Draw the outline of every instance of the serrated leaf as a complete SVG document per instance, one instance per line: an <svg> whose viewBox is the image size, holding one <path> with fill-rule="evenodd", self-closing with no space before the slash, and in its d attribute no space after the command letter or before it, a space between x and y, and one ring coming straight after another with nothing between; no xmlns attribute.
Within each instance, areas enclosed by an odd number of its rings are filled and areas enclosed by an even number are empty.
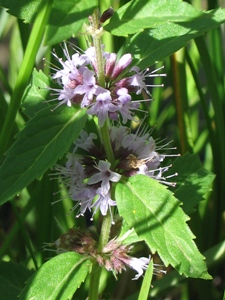
<svg viewBox="0 0 225 300"><path fill-rule="evenodd" d="M51 111L49 107L37 113L34 118L27 122L26 127L18 134L15 142L6 154L7 156L0 169L0 192L1 196L0 203L4 203L19 192L36 178L40 177L46 170L53 167L58 159L61 158L68 149L71 144L78 136L82 128L84 127L87 117L85 109L80 109L78 110L73 107L69 108L65 106L61 106L53 111Z"/></svg>
<svg viewBox="0 0 225 300"><path fill-rule="evenodd" d="M66 300L71 299L76 290L77 290L88 275L91 263L88 259L84 261L83 257L79 254L72 252L67 252L57 256L45 263L29 281L27 285L20 295L19 299L28 300L47 300L45 299L52 300L57 299Z"/></svg>
<svg viewBox="0 0 225 300"><path fill-rule="evenodd" d="M144 239L153 253L157 251L165 265L171 264L179 273L189 277L208 279L212 278L207 272L206 264L203 257L198 250L193 240L194 236L186 223L188 218L180 207L180 203L167 188L155 180L143 175L137 175L132 177L125 183L118 183L116 186L116 198L118 209L120 214L126 221L130 228L134 228L140 238Z"/></svg>
<svg viewBox="0 0 225 300"><path fill-rule="evenodd" d="M51 81L49 77L44 74L40 69L39 73L36 69L34 69L32 74L32 78L31 85L29 85L24 94L22 101L22 108L25 114L31 118L34 117L37 112L38 111L44 109L47 105L50 106L49 102L45 102L50 99L50 90L45 87L50 87L51 83Z"/></svg>
<svg viewBox="0 0 225 300"><path fill-rule="evenodd" d="M136 1L131 1L120 8L116 11L110 20L109 24L105 25L105 29L109 31L114 35L122 36L126 36L140 32L147 28L155 28L162 24L168 24L172 22L181 24L184 23L184 27L187 27L187 25L195 24L196 21L201 23L201 19L207 18L209 23L211 19L211 16L197 10L191 5L187 3L180 0L162 0L164 1L153 0L149 1L135 0ZM194 28L194 26L189 26L189 30Z"/></svg>
<svg viewBox="0 0 225 300"><path fill-rule="evenodd" d="M15 0L0 0L0 6L4 7L8 9L7 12L15 16L20 19L24 20L26 24L27 23L32 23L34 20L38 12L42 1L40 0L17 0L15 6Z"/></svg>
<svg viewBox="0 0 225 300"><path fill-rule="evenodd" d="M225 22L225 9L218 9L204 14L204 16L200 19L196 18L188 22L174 23L165 23L160 25L155 28L151 29L146 29L142 32L135 35L127 42L123 50L124 53L131 52L134 58L133 63L138 65L142 69L152 65L157 61L163 60L166 57L177 51L181 48L185 46L190 40L202 35L207 31L218 27L221 23Z"/></svg>
<svg viewBox="0 0 225 300"><path fill-rule="evenodd" d="M175 178L176 184L176 188L173 190L175 197L179 199L183 203L182 208L188 215L194 211L194 207L202 200L204 199L204 195L211 190L212 183L215 177L214 174L204 169L197 155L195 154L186 153L186 154L174 160L172 166L168 172L172 174L176 172L179 174Z"/></svg>

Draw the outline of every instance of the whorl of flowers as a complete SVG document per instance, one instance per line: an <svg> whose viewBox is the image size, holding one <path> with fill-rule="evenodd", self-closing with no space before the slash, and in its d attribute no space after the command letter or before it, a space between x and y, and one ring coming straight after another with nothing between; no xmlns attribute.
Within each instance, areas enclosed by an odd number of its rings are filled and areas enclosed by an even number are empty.
<svg viewBox="0 0 225 300"><path fill-rule="evenodd" d="M55 100L60 101L59 105L65 104L70 107L73 104L78 104L83 108L88 108L87 113L98 117L99 126L103 126L104 122L108 117L114 120L118 120L118 113L122 118L124 125L128 120L132 120L134 116L134 111L138 109L142 100L132 101L132 92L138 95L143 91L150 94L144 81L145 77L159 76L153 72L149 73L148 69L144 72L140 71L138 67L134 66L128 69L132 62L132 58L131 54L124 54L119 60L116 53L110 53L102 51L102 55L104 60L104 67L105 87L99 85L97 72L95 47L88 48L83 54L77 52L70 57L66 43L63 50L65 59L59 58L55 52L52 53L61 65L61 69L53 68L55 72L51 77L59 83L60 89L48 88L54 91L56 96Z"/></svg>
<svg viewBox="0 0 225 300"><path fill-rule="evenodd" d="M87 132L82 130L80 136L75 142L75 147L73 152L67 155L67 162L65 167L59 166L56 167L68 188L71 199L78 202L80 206L80 213L77 215L83 215L87 209L91 211L94 207L94 213L99 208L102 215L106 215L109 208L116 205L116 201L111 198L111 190L112 184L118 182L122 176L129 177L138 174L142 174L158 180L167 184L173 185L173 183L168 182L167 177L163 177L163 173L168 170L168 167L160 167L160 164L167 155L158 153L164 146L157 145L148 131L142 135L138 132L134 134L130 132L128 128L124 126L111 126L109 130L110 139L116 163L112 170L111 165L106 159L106 154L103 147L98 140L96 134ZM78 206L76 204L74 208Z"/></svg>
<svg viewBox="0 0 225 300"><path fill-rule="evenodd" d="M120 58L114 53L105 52L99 37L102 35L102 30L90 16L91 23L87 30L92 35L94 47L90 47L82 53L76 52L70 56L66 43L63 48L64 58L59 57L54 50L53 54L60 64L61 68L54 67L52 77L59 84L59 88L48 88L55 93L55 100L60 101L56 107L65 104L70 107L74 104L78 104L82 108L86 108L89 115L97 117L99 125L95 133L90 129L81 131L80 135L75 142L75 146L72 152L67 154L67 161L65 166L57 165L55 176L60 175L72 200L76 202L73 211L79 206L79 211L77 216L84 215L87 210L92 211L92 218L98 209L106 220L111 214L111 223L114 224L114 216L115 210L111 209L117 204L114 198L114 186L122 179L139 174L145 175L165 184L175 185L167 180L172 176L164 176L164 172L168 170L169 166L164 167L160 165L168 154L162 153L166 145L156 142L148 131L139 128L136 132L132 132L128 127L121 126L121 121L124 125L129 120L133 120L135 115L140 108L141 101L147 101L151 99L132 101L132 94L139 95L143 92L151 97L145 82L146 77L165 76L156 74L157 70L150 73L148 69L142 71L132 64L132 57L130 53L125 54ZM138 279L147 268L151 257L134 258L129 255L132 246L123 244L113 235L109 241L110 231L110 223L107 219L107 228L108 235L103 244L99 246L97 241L89 231L72 229L66 234L61 236L54 244L59 252L74 251L87 256L109 271L112 271L115 275L128 267L136 270L137 274L134 279Z"/></svg>
<svg viewBox="0 0 225 300"><path fill-rule="evenodd" d="M130 253L133 247L129 245L121 243L121 239L112 238L104 247L101 252L98 251L96 237L94 232L90 230L88 231L84 231L80 229L71 228L67 232L63 234L53 243L46 244L47 249L49 250L48 247L55 247L58 254L63 253L69 251L73 251L77 253L86 255L87 258L95 260L100 266L105 268L107 271L111 271L115 276L120 273L128 267L136 271L137 273L133 279L136 280L143 276L144 271L148 268L148 265L151 259L151 256L147 257L142 257L138 258L130 256L129 252ZM153 270L154 274L166 273L166 271L159 269L159 265L155 264Z"/></svg>

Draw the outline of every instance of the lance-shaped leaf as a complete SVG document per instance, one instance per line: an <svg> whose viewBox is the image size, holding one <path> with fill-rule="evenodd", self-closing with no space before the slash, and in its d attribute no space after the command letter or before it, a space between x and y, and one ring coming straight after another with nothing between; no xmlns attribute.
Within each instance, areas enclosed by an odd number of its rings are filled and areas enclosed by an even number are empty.
<svg viewBox="0 0 225 300"><path fill-rule="evenodd" d="M58 108L53 111L48 107L45 109L38 112L33 119L26 123L26 127L17 135L17 139L15 142L6 154L7 156L0 169L0 203L4 203L19 192L36 178L40 177L45 171L54 166L56 162L68 149L71 144L78 136L86 121L87 116L85 110L70 108L64 106Z"/></svg>
<svg viewBox="0 0 225 300"><path fill-rule="evenodd" d="M185 27L187 27L189 31L195 29L195 25L200 24L204 31L204 27L208 22L208 26L216 23L216 19L213 18L214 13L211 10L210 14L204 13L196 9L191 5L187 3L180 0L165 0L161 1L155 0L148 1L136 0L134 1L130 1L116 11L110 20L109 24L105 26L105 29L111 32L112 34L120 36L128 36L128 34L134 34L142 31L147 28L157 28L160 24L178 23ZM165 37L167 33L165 30Z"/></svg>
<svg viewBox="0 0 225 300"><path fill-rule="evenodd" d="M149 293L151 285L153 274L153 261L152 258L149 264L148 268L145 273L141 288L140 293L138 299L139 300L147 300L148 298Z"/></svg>
<svg viewBox="0 0 225 300"><path fill-rule="evenodd" d="M142 240L143 238L153 253L157 251L166 266L169 264L176 268L179 273L189 277L208 279L211 278L207 271L206 265L203 257L198 250L193 240L194 236L186 223L188 217L180 207L180 203L166 187L155 180L143 175L137 175L132 177L125 183L118 183L116 186L116 198L118 209L120 214L126 221L130 228L134 228Z"/></svg>
<svg viewBox="0 0 225 300"><path fill-rule="evenodd" d="M92 14L97 7L97 0L88 1L90 0L70 0L64 1L62 6L62 1L58 0L53 0L52 9L46 29L45 43L49 45L55 44L67 39L76 34L80 31L83 24L85 21L87 24L88 16ZM15 6L15 0L0 0L0 6L7 8L9 13L25 21L25 23L33 23L36 17L40 10L42 0L17 0Z"/></svg>
<svg viewBox="0 0 225 300"><path fill-rule="evenodd" d="M71 299L76 290L77 290L88 275L91 264L90 260L84 260L82 256L76 253L72 252L68 252L59 255L45 263L29 281L27 285L20 295L20 299L27 299L52 300L57 299L66 300Z"/></svg>
<svg viewBox="0 0 225 300"><path fill-rule="evenodd" d="M146 29L142 32L134 35L126 44L123 50L124 53L128 52L132 53L134 58L133 63L138 65L142 69L155 63L155 61L159 61L170 55L186 45L190 40L205 34L206 31L213 29L217 27L225 21L225 10L219 9L214 11L206 13L202 19L192 19L188 22L170 23L164 23L160 25L155 28L150 29Z"/></svg>

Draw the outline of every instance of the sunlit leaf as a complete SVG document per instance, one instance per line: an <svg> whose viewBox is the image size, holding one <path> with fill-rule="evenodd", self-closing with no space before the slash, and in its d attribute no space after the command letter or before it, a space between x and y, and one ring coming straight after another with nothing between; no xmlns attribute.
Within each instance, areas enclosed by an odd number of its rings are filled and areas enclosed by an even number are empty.
<svg viewBox="0 0 225 300"><path fill-rule="evenodd" d="M131 176L126 183L118 183L116 186L116 199L120 215L126 220L130 228L134 228L140 238L144 239L154 254L157 251L166 266L169 264L176 268L179 273L189 277L208 279L211 278L207 271L203 256L199 252L193 240L194 236L186 223L188 218L180 207L180 203L166 187L155 180L143 175Z"/></svg>
<svg viewBox="0 0 225 300"><path fill-rule="evenodd" d="M95 0L91 1L87 0L68 0L63 2L59 0L53 0L52 9L46 29L45 43L49 45L55 44L67 39L79 33L84 22L88 23L87 22L88 16L93 14L94 11L97 7L97 1ZM15 0L0 0L0 6L7 8L9 13L21 19L26 23L33 23L37 15L41 8L42 4L42 0L17 0L15 5Z"/></svg>
<svg viewBox="0 0 225 300"><path fill-rule="evenodd" d="M31 0L33 1L27 0L17 0L16 6L15 4L15 0L0 0L0 6L7 8L8 13L9 13L15 16L20 19L22 19L26 22L24 23L29 23L33 22L38 12L42 1L40 0Z"/></svg>
<svg viewBox="0 0 225 300"><path fill-rule="evenodd" d="M127 36L130 34L135 34L142 31L147 28L157 28L158 26L163 24L178 23L182 26L188 28L189 31L195 29L195 25L199 22L202 29L206 26L212 26L213 23L218 25L221 20L214 17L214 12L207 14L195 9L193 6L187 3L180 0L166 0L162 1L154 0L148 1L137 0L131 1L119 8L114 14L110 20L109 24L105 25L105 29L111 32L112 34L120 36ZM169 33L169 30L163 32L165 36Z"/></svg>
<svg viewBox="0 0 225 300"><path fill-rule="evenodd" d="M45 263L29 281L27 285L20 295L20 299L26 300L30 299L47 300L45 299L52 300L57 299L66 300L71 299L76 290L77 290L88 275L91 264L90 260L84 260L82 256L76 253L71 252L67 252L59 255Z"/></svg>
<svg viewBox="0 0 225 300"><path fill-rule="evenodd" d="M150 29L146 29L142 32L134 35L127 42L123 50L124 53L128 52L132 53L134 59L134 63L138 65L141 69L151 65L158 61L162 60L166 57L177 51L181 48L185 46L190 40L205 34L206 31L211 30L217 27L221 24L225 22L225 10L219 9L209 12L205 13L201 19L192 19L186 22L178 22L174 23L166 22L154 28Z"/></svg>

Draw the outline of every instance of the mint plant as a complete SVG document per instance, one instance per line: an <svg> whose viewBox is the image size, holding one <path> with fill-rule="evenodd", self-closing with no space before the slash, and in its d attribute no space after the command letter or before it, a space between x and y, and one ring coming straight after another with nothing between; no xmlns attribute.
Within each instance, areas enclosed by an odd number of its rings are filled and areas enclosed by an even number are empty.
<svg viewBox="0 0 225 300"><path fill-rule="evenodd" d="M129 1L114 10L97 1L69 1L62 5L57 1L37 1L30 5L29 1L22 0L15 4L13 0L9 2L0 1L1 6L7 8L7 12L28 23L34 23L29 35L24 55L9 105L6 110L7 95L11 93L4 81L1 102L6 111L0 137L2 161L0 169L0 204L11 202L28 251L28 256L36 270L32 270L31 262L17 272L25 274L23 283L14 289L12 297L22 299L128 299L129 294L125 289L119 297L119 284L129 285L133 279L138 282L131 299L148 299L165 291L164 285L157 292L157 285L166 281L168 289L170 276L175 276L178 283L186 278L200 279L204 282L211 282L212 278L203 254L194 233L196 227L191 218L194 212L204 210L202 204L209 199L215 175L203 167L193 147L189 147L188 130L184 125L187 118L186 102L176 103L180 137L173 141L162 133L172 126L174 132L175 124L162 122L163 117L155 103L155 90L163 90L167 70L161 66L152 66L186 45L190 41L217 27L225 21L225 10L220 8L204 12L181 0L165 1ZM36 229L38 244L34 242L25 229L27 214L33 210L32 219L41 226ZM35 58L39 56L39 51L45 52L44 67L38 70L34 67ZM15 279L2 271L0 275L9 289ZM7 254L7 239L4 240L2 253L3 261ZM15 269L12 254L8 269ZM208 253L222 248L225 244L219 244ZM24 214L17 211L20 206L26 209ZM170 114L174 114L174 106L170 104ZM181 83L185 85L185 78L180 76ZM158 128L157 120L162 123L162 128ZM43 35L46 48L41 45ZM212 128L207 130L213 138ZM15 141L11 139L16 129ZM21 198L17 204L17 194ZM16 115L22 120L19 124Z"/></svg>

